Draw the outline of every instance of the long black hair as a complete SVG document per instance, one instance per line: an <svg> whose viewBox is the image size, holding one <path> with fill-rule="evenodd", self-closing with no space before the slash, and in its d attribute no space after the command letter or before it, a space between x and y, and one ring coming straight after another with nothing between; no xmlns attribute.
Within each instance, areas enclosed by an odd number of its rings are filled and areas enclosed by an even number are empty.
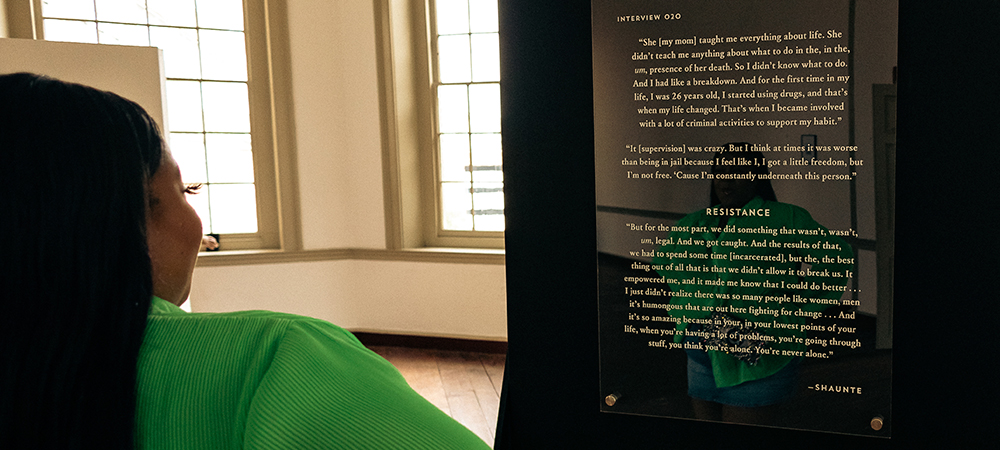
<svg viewBox="0 0 1000 450"><path fill-rule="evenodd" d="M713 173L719 159L724 158L742 157L757 162L754 165L744 166L748 173L754 173L758 175L767 175L769 172L766 159L762 153L758 151L751 150L751 144L744 142L726 144L725 149L717 152L713 156ZM755 179L755 194L764 200L777 201L776 195L769 179ZM712 206L720 204L720 200L715 191L715 186L713 182L710 189L710 201L709 205Z"/></svg>
<svg viewBox="0 0 1000 450"><path fill-rule="evenodd" d="M163 155L162 137L155 123L140 106L114 94L25 73L0 76L0 178L5 186L0 196L0 416L0 448L94 448L111 449L134 448L137 362L152 293L151 267L146 237L147 186Z"/></svg>

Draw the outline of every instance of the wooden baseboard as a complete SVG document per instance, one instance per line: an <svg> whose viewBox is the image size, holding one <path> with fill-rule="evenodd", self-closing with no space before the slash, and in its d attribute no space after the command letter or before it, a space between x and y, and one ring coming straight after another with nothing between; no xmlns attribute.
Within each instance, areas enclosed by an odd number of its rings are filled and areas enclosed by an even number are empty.
<svg viewBox="0 0 1000 450"><path fill-rule="evenodd" d="M428 349L475 352L497 354L507 354L507 342L436 337L406 335L388 334L364 332L352 332L365 346L389 346Z"/></svg>

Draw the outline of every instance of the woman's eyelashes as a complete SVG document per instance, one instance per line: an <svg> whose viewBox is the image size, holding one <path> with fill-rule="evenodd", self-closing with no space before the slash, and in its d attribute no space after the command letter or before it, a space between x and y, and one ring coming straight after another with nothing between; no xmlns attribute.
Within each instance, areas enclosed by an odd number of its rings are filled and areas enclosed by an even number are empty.
<svg viewBox="0 0 1000 450"><path fill-rule="evenodd" d="M203 186L203 183L193 183L191 184L185 184L183 193L187 194L198 194Z"/></svg>

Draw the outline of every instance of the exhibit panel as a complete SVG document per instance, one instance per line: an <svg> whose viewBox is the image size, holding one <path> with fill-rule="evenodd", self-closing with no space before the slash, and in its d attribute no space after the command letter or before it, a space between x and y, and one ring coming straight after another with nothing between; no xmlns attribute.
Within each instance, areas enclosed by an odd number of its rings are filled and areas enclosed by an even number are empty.
<svg viewBox="0 0 1000 450"><path fill-rule="evenodd" d="M994 284L997 246L985 231L996 225L990 185L997 168L988 131L999 92L982 64L992 58L979 47L988 40L981 18L991 14L984 5L896 4L892 2L774 2L761 20L737 9L740 20L725 18L726 6L711 10L720 28L688 29L673 37L647 21L617 17L675 14L686 2L617 2L626 6L653 4L652 10L599 12L610 3L502 0L500 8L506 215L506 256L509 344L496 448L990 448L996 444L988 431L998 417L991 401L990 334L997 312ZM804 270L821 288L813 294L743 292L739 295L770 297L771 324L797 325L782 344L805 346L799 357L797 390L769 416L698 419L688 387L687 350L672 348L680 318L699 319L677 313L667 280L695 280L677 288L683 307L695 305L696 294L708 296L713 267L739 271L726 282L775 283L771 274L742 274L742 269ZM721 84L734 76L736 56L706 60L726 42L682 52L702 54L697 66L729 65L734 70L654 75L661 79L678 78L706 98L680 99L683 110L672 119L698 123L677 135L639 123L664 123L668 113L634 95L657 89L648 69L681 64L631 58L636 52L670 53L642 47L645 38L682 39L752 36L754 23L774 24L799 3L827 8L780 34L835 30L844 35L825 39L851 51L831 76L847 76L847 96L807 96L815 87L785 85L776 99L721 98L725 92L755 91ZM821 263L807 265L778 227L765 223L733 227L759 235L730 239L698 237L704 250L693 252L695 237L678 235L711 232L712 225L682 223L729 212L732 219L773 220L769 215L750 217L711 200L713 168L725 165L745 169L757 143L777 203L790 206L768 209L814 220L819 237L797 233L809 227L782 225L810 244L834 244L830 231L852 230L838 254L810 255ZM689 264L709 270L668 277L654 260L675 231L696 260ZM749 251L751 241L780 244L781 253L801 258L802 267L784 268ZM819 323L850 327L835 342L855 341L856 347L815 344ZM725 113L721 105L754 106L826 106L824 110ZM750 143L750 152L724 158L736 164L708 165L716 156L704 148ZM764 126L722 130L740 119L765 120ZM762 172L725 170L719 172L737 182ZM701 147L700 155L684 154L660 155L672 147ZM844 154L823 156L818 146L853 147ZM795 312L829 315L821 304L843 309L833 317L795 316ZM677 171L700 175L667 189ZM854 167L811 162L841 160L853 150ZM602 74L601 50L618 59ZM668 167L679 156L696 161L688 168ZM737 305L735 315L749 323L750 305ZM597 19L608 15L610 34L601 36ZM767 126L767 120L797 120L795 125ZM675 332L654 338L642 327ZM802 92L798 100L780 97L782 90ZM728 264L712 264L712 255L726 255ZM603 111L602 94L618 105ZM801 60L827 62L818 41L821 55ZM775 150L775 142L804 149ZM823 255L834 261L823 276ZM758 36L779 34L769 28L756 30ZM793 294L806 299L806 307L795 305ZM708 80L696 90L686 80ZM765 229L777 229L780 235L763 237ZM665 305L645 309L630 302ZM820 175L819 181L805 179L809 171ZM782 64L798 62L781 54ZM801 180L780 177L801 173Z"/></svg>
<svg viewBox="0 0 1000 450"><path fill-rule="evenodd" d="M891 268L878 269L880 239L890 240L892 229L876 233L875 186L888 190L893 180L876 180L872 136L875 125L871 96L874 84L894 82L896 15L858 23L858 5L850 1L700 1L672 2L596 0L592 2L596 197L599 282L602 411L741 423L887 437L891 436L891 339L876 342L878 324L891 324L891 290L878 290L879 283L891 284ZM891 204L881 209L892 216Z"/></svg>
<svg viewBox="0 0 1000 450"><path fill-rule="evenodd" d="M162 129L167 130L164 79L162 71L162 55L160 50L152 47L144 47L90 44L23 39L0 38L0 73L31 72L110 91L136 102L143 106Z"/></svg>

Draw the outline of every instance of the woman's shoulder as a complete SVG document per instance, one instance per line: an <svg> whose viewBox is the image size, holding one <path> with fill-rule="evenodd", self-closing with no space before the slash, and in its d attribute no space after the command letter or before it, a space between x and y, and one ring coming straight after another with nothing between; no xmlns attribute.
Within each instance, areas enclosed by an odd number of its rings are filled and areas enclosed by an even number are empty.
<svg viewBox="0 0 1000 450"><path fill-rule="evenodd" d="M229 388L233 403L241 405L242 416L234 419L245 425L240 434L245 448L402 448L428 450L488 448L479 438L414 391L392 364L364 346L349 331L321 319L270 311L245 311L221 313L174 313L150 318L163 324L172 336L162 336L158 343L181 338L189 343L161 357L181 372L172 372L171 377L196 384L217 397Z"/></svg>
<svg viewBox="0 0 1000 450"><path fill-rule="evenodd" d="M208 449L231 446L234 435L245 448L332 448L335 441L347 448L362 448L383 441L385 448L443 449L450 448L486 448L481 441L414 392L393 365L363 346L349 331L321 319L270 311L245 311L218 313L187 313L163 304L152 307L139 370L139 410L140 434L148 438L145 442L182 442L185 436L198 435Z"/></svg>
<svg viewBox="0 0 1000 450"><path fill-rule="evenodd" d="M161 319L181 321L204 322L223 322L235 320L260 321L286 322L290 323L297 322L317 322L333 325L321 319L290 313L265 310L244 310L225 312L189 312L158 297L154 296L151 303L149 315L150 319Z"/></svg>
<svg viewBox="0 0 1000 450"><path fill-rule="evenodd" d="M330 322L312 317L280 312L261 310L254 310L227 312L185 312L178 307L154 296L147 324L147 337L144 342L149 345L206 345L230 347L249 347L274 345L285 339L314 335L326 336L320 341L334 341L354 347L364 346L348 331Z"/></svg>

